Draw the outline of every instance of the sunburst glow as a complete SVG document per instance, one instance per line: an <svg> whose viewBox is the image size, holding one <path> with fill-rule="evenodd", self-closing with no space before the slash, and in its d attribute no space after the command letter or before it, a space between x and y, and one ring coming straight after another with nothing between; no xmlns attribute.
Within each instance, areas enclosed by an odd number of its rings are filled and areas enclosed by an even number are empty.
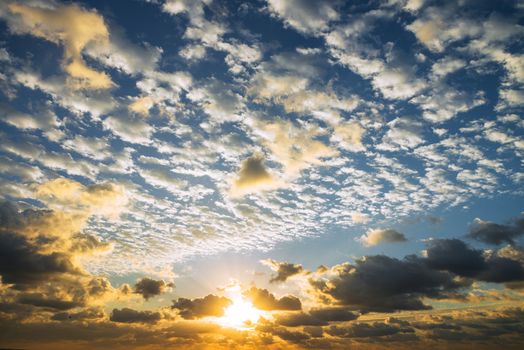
<svg viewBox="0 0 524 350"><path fill-rule="evenodd" d="M219 320L219 324L228 327L239 329L249 329L253 327L258 321L262 315L263 312L255 308L251 302L246 300L242 296L238 296L232 299L233 303L228 307L224 310L224 314Z"/></svg>

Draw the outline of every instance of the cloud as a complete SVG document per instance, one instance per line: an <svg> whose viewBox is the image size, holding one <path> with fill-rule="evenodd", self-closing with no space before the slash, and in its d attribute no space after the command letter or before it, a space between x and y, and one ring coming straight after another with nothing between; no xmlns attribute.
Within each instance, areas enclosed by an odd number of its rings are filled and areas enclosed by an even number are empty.
<svg viewBox="0 0 524 350"><path fill-rule="evenodd" d="M0 111L3 115L2 120L20 129L25 129L29 130L38 129L48 132L46 134L50 135L53 130L56 132L60 125L57 117L50 109L43 109L38 111L38 117L31 114L23 113L18 111L6 104L0 103Z"/></svg>
<svg viewBox="0 0 524 350"><path fill-rule="evenodd" d="M292 312L277 314L275 316L275 322L277 325L289 327L314 326L323 326L327 325L331 322L345 322L354 320L359 317L344 307L326 307L324 308L313 308L306 313L304 312Z"/></svg>
<svg viewBox="0 0 524 350"><path fill-rule="evenodd" d="M191 299L181 298L173 301L172 308L177 310L181 317L185 319L195 319L210 316L214 316L218 317L224 315L224 310L227 306L231 305L232 301L225 297L221 297L210 294L202 298Z"/></svg>
<svg viewBox="0 0 524 350"><path fill-rule="evenodd" d="M107 74L95 70L87 66L82 57L83 50L89 45L108 45L109 32L103 18L95 12L86 10L76 5L71 5L54 8L33 7L11 2L8 6L9 11L17 17L20 21L9 20L11 30L16 33L28 33L55 43L64 44L64 58L61 66L69 74L68 85L74 89L106 89L114 85L111 79Z"/></svg>
<svg viewBox="0 0 524 350"><path fill-rule="evenodd" d="M154 103L153 99L149 96L143 96L134 100L128 107L130 111L146 116L151 108L153 107Z"/></svg>
<svg viewBox="0 0 524 350"><path fill-rule="evenodd" d="M260 261L265 265L268 266L277 273L271 278L270 282L285 282L289 278L296 275L303 273L305 271L301 265L284 262L280 262L270 259Z"/></svg>
<svg viewBox="0 0 524 350"><path fill-rule="evenodd" d="M262 154L256 153L242 162L235 181L234 181L230 191L233 196L241 196L245 194L262 191L276 189L279 185L279 180L275 179L273 175L269 173L264 164L264 158Z"/></svg>
<svg viewBox="0 0 524 350"><path fill-rule="evenodd" d="M94 320L101 319L105 317L105 313L102 308L98 307L88 308L84 310L77 312L58 312L53 315L50 319L57 321L66 321L89 320Z"/></svg>
<svg viewBox="0 0 524 350"><path fill-rule="evenodd" d="M423 111L423 118L433 123L441 123L451 119L460 112L465 112L475 107L482 105L486 102L483 91L479 91L474 94L468 91L460 91L446 83L440 82L434 84L431 90L420 94L412 98L411 102L419 104Z"/></svg>
<svg viewBox="0 0 524 350"><path fill-rule="evenodd" d="M181 190L186 187L187 183L181 179L173 172L169 168L165 167L157 167L159 168L148 169L144 169L140 168L138 172L143 179L149 184L155 187L162 187L175 194L180 193Z"/></svg>
<svg viewBox="0 0 524 350"><path fill-rule="evenodd" d="M239 121L241 117L244 106L243 99L241 95L234 91L232 86L216 79L212 79L198 87L194 87L187 95L189 99L195 102L210 116L212 121L219 123Z"/></svg>
<svg viewBox="0 0 524 350"><path fill-rule="evenodd" d="M31 69L27 68L15 72L13 76L14 82L29 89L41 91L50 97L52 102L65 108L75 115L80 115L87 113L95 117L99 117L104 114L114 109L117 104L115 100L107 90L75 90L70 88L67 84L68 78L58 77L57 76L45 77L40 73L36 72Z"/></svg>
<svg viewBox="0 0 524 350"><path fill-rule="evenodd" d="M463 38L478 36L482 29L478 22L466 18L462 18L456 14L461 10L450 6L440 8L436 7L428 7L419 18L406 27L413 32L419 41L431 50L437 52L442 52L448 44Z"/></svg>
<svg viewBox="0 0 524 350"><path fill-rule="evenodd" d="M400 327L394 324L388 324L381 322L375 322L371 323L355 323L348 326L332 326L326 330L327 333L333 336L348 338L372 338L390 336L400 333L407 333L412 334L414 333L414 329L410 327Z"/></svg>
<svg viewBox="0 0 524 350"><path fill-rule="evenodd" d="M79 213L83 213L85 216L98 215L108 217L117 217L125 207L128 202L128 197L123 187L117 184L107 182L103 183L86 186L76 181L65 178L58 178L42 183L36 186L35 191L36 197L44 202L49 206Z"/></svg>
<svg viewBox="0 0 524 350"><path fill-rule="evenodd" d="M424 80L416 78L414 74L407 68L400 66L396 67L385 67L377 73L372 75L371 82L374 88L379 90L387 99L407 99L416 95L422 90L426 88L427 84Z"/></svg>
<svg viewBox="0 0 524 350"><path fill-rule="evenodd" d="M119 137L124 141L131 143L148 145L152 142L151 137L154 132L154 127L140 119L132 116L125 117L120 115L107 117L103 122L105 128L111 131L115 135Z"/></svg>
<svg viewBox="0 0 524 350"><path fill-rule="evenodd" d="M463 241L456 239L439 239L430 241L428 249L426 251L426 263L432 269L449 271L460 276L474 278L482 281L499 283L519 281L524 280L524 266L519 262L508 258L493 256L485 256L482 251L469 248Z"/></svg>
<svg viewBox="0 0 524 350"><path fill-rule="evenodd" d="M63 142L63 147L69 150L74 151L86 157L97 160L102 160L109 159L111 156L109 149L110 149L110 144L106 139L102 138L87 137L80 135L76 135L74 138L68 139Z"/></svg>
<svg viewBox="0 0 524 350"><path fill-rule="evenodd" d="M263 102L266 100L270 100L284 96L288 96L305 90L308 84L308 78L303 77L292 74L284 75L280 75L269 73L262 73L257 75L256 74L254 81L249 90L250 94L256 94L257 98L255 101ZM290 99L288 104L287 102L285 107L291 111L297 109L297 103Z"/></svg>
<svg viewBox="0 0 524 350"><path fill-rule="evenodd" d="M325 132L313 124L306 125L302 127L297 127L290 121L278 119L272 122L256 121L253 126L256 133L260 136L265 147L269 149L277 161L283 165L286 176L295 176L302 170L310 166L323 164L323 158L329 158L337 156L338 152L315 138Z"/></svg>
<svg viewBox="0 0 524 350"><path fill-rule="evenodd" d="M323 308L314 308L309 310L309 314L315 318L328 322L342 322L355 320L358 316L350 311L346 308L342 307L327 307Z"/></svg>
<svg viewBox="0 0 524 350"><path fill-rule="evenodd" d="M2 281L0 293L4 302L12 308L15 317L30 317L23 313L17 314L17 309L24 308L37 316L41 312L76 309L96 306L111 298L116 298L120 294L105 277L95 276L87 272L82 265L82 258L106 251L110 246L90 234L81 232L87 218L84 214L80 215L45 209L28 209L21 211L12 203L1 203L0 208L0 274Z"/></svg>
<svg viewBox="0 0 524 350"><path fill-rule="evenodd" d="M124 308L120 309L113 309L110 318L111 321L119 323L155 323L159 321L162 317L159 312L145 311L139 311L128 308Z"/></svg>
<svg viewBox="0 0 524 350"><path fill-rule="evenodd" d="M71 274L76 275L82 272L72 264L70 256L62 252L56 252L49 254L40 253L37 248L26 238L17 234L5 230L3 226L0 235L0 248L1 252L0 257L1 262L0 273L3 283L13 284L15 288L24 289L28 286L33 285L59 277L64 274ZM2 208L4 214L6 209L5 203Z"/></svg>
<svg viewBox="0 0 524 350"><path fill-rule="evenodd" d="M364 148L362 140L365 130L358 122L348 121L334 126L334 133L330 140L339 143L340 147L350 150L363 150Z"/></svg>
<svg viewBox="0 0 524 350"><path fill-rule="evenodd" d="M283 19L285 23L301 32L312 33L316 33L327 29L330 22L339 19L339 13L337 9L339 1L324 1L320 2L309 0L290 0L286 1L278 0L268 0L267 2L270 11Z"/></svg>
<svg viewBox="0 0 524 350"><path fill-rule="evenodd" d="M395 230L391 229L370 229L363 235L358 239L361 242L366 246L372 246L377 245L383 242L392 243L399 242L403 242L407 241L406 237L401 233Z"/></svg>
<svg viewBox="0 0 524 350"><path fill-rule="evenodd" d="M278 299L271 293L266 289L260 289L255 287L251 287L250 289L245 291L243 295L251 300L253 304L253 306L261 310L271 311L276 310L301 310L302 306L300 299L294 296L290 295L284 296Z"/></svg>
<svg viewBox="0 0 524 350"><path fill-rule="evenodd" d="M327 281L322 279L310 279L312 287L322 296L328 297L335 303L346 306L351 310L358 310L362 312L390 312L396 310L422 310L430 308L421 301L423 297L441 298L449 292L458 290L461 286L454 281L453 275L447 272L432 270L422 260L412 257L408 257L402 260L380 255L364 257L356 261L355 265L347 263L335 266L330 270L335 276Z"/></svg>
<svg viewBox="0 0 524 350"><path fill-rule="evenodd" d="M138 281L135 285L134 292L143 296L144 299L147 300L152 297L159 295L165 292L168 287L172 287L174 285L171 283L167 283L162 280L155 280L150 278L144 277Z"/></svg>
<svg viewBox="0 0 524 350"><path fill-rule="evenodd" d="M423 124L419 121L409 118L401 117L395 119L388 123L389 129L384 136L381 143L376 147L382 150L387 150L391 151L400 149L407 150L419 146L425 142L423 135Z"/></svg>
<svg viewBox="0 0 524 350"><path fill-rule="evenodd" d="M524 235L524 217L519 217L510 225L504 225L482 220L477 217L469 231L468 236L469 237L485 243L497 245L504 243L515 245L515 239L523 235Z"/></svg>

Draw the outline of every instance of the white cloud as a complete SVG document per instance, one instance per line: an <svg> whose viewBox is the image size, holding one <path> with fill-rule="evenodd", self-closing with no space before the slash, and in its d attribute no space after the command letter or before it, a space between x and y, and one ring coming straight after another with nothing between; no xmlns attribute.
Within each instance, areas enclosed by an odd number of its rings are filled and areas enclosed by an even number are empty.
<svg viewBox="0 0 524 350"><path fill-rule="evenodd" d="M337 5L338 1L326 1L304 0L267 0L269 9L273 13L282 19L285 23L298 30L304 32L310 32L314 33L328 29L329 22L339 19L339 13L337 9Z"/></svg>
<svg viewBox="0 0 524 350"><path fill-rule="evenodd" d="M105 128L109 130L124 141L132 143L143 144L149 144L152 142L151 137L154 131L153 127L147 123L137 118L138 117L117 115L107 117L103 122Z"/></svg>
<svg viewBox="0 0 524 350"><path fill-rule="evenodd" d="M377 146L378 149L386 150L411 149L425 142L422 132L422 123L413 119L402 117L404 118L397 118L388 123L389 128L382 140L382 143Z"/></svg>
<svg viewBox="0 0 524 350"><path fill-rule="evenodd" d="M402 242L406 241L404 234L392 229L370 229L363 235L357 239L366 246L372 246L377 245L384 242L389 243Z"/></svg>

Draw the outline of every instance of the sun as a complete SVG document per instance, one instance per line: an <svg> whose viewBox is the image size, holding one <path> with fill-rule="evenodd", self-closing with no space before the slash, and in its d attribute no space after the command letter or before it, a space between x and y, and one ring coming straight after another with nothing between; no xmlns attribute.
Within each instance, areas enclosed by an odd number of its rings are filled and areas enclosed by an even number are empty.
<svg viewBox="0 0 524 350"><path fill-rule="evenodd" d="M224 315L218 319L219 324L223 326L228 327L239 329L243 329L247 330L252 328L257 323L259 319L263 314L263 312L255 308L251 302L247 300L240 296L237 296L231 300L234 302L228 307L224 311Z"/></svg>

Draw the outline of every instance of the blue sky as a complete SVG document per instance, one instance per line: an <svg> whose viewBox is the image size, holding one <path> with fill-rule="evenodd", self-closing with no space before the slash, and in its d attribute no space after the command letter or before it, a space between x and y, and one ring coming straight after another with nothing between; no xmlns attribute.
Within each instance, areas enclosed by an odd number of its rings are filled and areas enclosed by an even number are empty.
<svg viewBox="0 0 524 350"><path fill-rule="evenodd" d="M354 1L267 0L259 1L178 0L109 2L65 2L50 1L7 1L0 3L0 197L27 220L24 236L40 254L67 253L74 266L92 276L103 276L116 292L147 276L163 282L165 296L145 300L109 299L103 312L132 305L138 310L166 307L174 297L198 298L230 283L246 288L253 284L280 295L292 293L313 302L304 285L320 264L334 269L364 257L388 256L400 260L411 254L426 258L426 249L457 238L476 251L520 261L522 238L524 127L523 3L519 1L478 1L444 2L425 0ZM522 303L522 294L503 284L511 281L482 276L468 291L508 290L514 303ZM304 271L277 288L269 278L284 263L300 265ZM74 249L77 237L90 237L94 251L78 253ZM48 220L44 223L27 219L38 212ZM473 278L449 269L458 278Z"/></svg>

